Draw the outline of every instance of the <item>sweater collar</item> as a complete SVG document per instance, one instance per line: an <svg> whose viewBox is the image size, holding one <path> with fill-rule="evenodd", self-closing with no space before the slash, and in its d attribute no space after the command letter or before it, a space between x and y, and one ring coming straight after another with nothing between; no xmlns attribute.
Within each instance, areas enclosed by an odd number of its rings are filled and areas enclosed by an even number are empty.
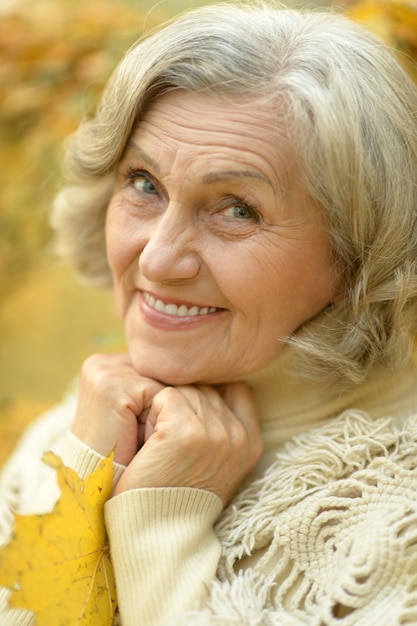
<svg viewBox="0 0 417 626"><path fill-rule="evenodd" d="M265 368L244 378L254 391L262 429L265 434L275 432L274 439L283 441L308 429L322 425L332 418L349 409L354 409L367 412L374 417L386 415L389 407L402 408L399 404L404 403L417 402L415 397L416 365L414 360L405 368L396 373L374 370L365 382L348 391L341 392L335 385L321 386L316 382L304 379L297 375L295 363L295 352L292 346L286 345L277 358Z"/></svg>

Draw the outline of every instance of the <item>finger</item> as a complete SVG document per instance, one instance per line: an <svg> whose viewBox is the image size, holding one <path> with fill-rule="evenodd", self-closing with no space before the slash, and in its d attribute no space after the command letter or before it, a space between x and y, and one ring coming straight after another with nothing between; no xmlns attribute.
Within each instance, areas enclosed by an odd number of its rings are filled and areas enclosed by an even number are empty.
<svg viewBox="0 0 417 626"><path fill-rule="evenodd" d="M205 385L192 385L188 386L179 386L174 389L185 399L190 407L194 411L195 415L200 417L204 421L206 417L210 416L210 421L220 416L224 411L224 401L216 388Z"/></svg>
<svg viewBox="0 0 417 626"><path fill-rule="evenodd" d="M254 465L261 455L263 448L263 442L260 429L258 412L256 407L254 394L251 388L245 383L232 383L224 387L223 392L224 401L228 405L244 433L244 438L247 442L247 459L252 458L252 465ZM240 441L242 436L242 431L239 434L239 428L236 428L234 432Z"/></svg>
<svg viewBox="0 0 417 626"><path fill-rule="evenodd" d="M159 418L163 415L169 414L173 417L184 412L185 409L194 411L195 402L191 403L189 400L190 394L187 397L180 392L178 388L170 387L164 387L152 397L151 405L148 410L144 411L143 415L139 418L141 422L145 423L146 431L149 437L154 432Z"/></svg>
<svg viewBox="0 0 417 626"><path fill-rule="evenodd" d="M236 382L225 385L221 387L221 394L224 400L227 405L241 422L244 426L252 428L254 423L258 424L258 414L253 391L246 383L240 382Z"/></svg>

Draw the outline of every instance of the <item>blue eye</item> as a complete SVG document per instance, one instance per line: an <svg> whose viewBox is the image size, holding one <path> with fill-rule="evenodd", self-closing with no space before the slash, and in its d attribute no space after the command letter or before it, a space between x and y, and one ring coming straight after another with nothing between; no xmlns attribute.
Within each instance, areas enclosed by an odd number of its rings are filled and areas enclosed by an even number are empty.
<svg viewBox="0 0 417 626"><path fill-rule="evenodd" d="M235 205L230 209L234 218L246 220L249 219L253 219L255 216L254 210L249 207L244 205Z"/></svg>
<svg viewBox="0 0 417 626"><path fill-rule="evenodd" d="M230 218L242 221L246 221L250 220L255 221L259 221L259 217L256 211L252 207L241 200L236 200L228 206L224 211L225 215Z"/></svg>
<svg viewBox="0 0 417 626"><path fill-rule="evenodd" d="M159 192L153 183L152 184L151 177L144 172L133 170L128 172L128 178L131 182L134 189L141 193L154 195Z"/></svg>
<svg viewBox="0 0 417 626"><path fill-rule="evenodd" d="M144 176L136 175L133 181L134 188L143 193L148 194L157 194L157 190L150 180Z"/></svg>

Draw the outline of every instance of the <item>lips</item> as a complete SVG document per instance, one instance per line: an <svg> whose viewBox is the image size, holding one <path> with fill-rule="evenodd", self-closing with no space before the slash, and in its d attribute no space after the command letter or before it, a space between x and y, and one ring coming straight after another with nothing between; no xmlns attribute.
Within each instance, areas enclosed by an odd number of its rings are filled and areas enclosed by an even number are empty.
<svg viewBox="0 0 417 626"><path fill-rule="evenodd" d="M200 307L196 305L188 306L184 304L166 303L146 292L143 292L143 296L146 303L152 308L162 313L176 317L189 317L204 316L217 311L217 307Z"/></svg>

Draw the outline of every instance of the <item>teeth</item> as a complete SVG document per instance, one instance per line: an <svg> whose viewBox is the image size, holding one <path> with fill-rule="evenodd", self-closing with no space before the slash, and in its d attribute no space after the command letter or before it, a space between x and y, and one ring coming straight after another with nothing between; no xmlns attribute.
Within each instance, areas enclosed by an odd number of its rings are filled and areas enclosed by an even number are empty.
<svg viewBox="0 0 417 626"><path fill-rule="evenodd" d="M185 304L177 305L172 303L168 304L163 303L161 300L155 298L149 294L144 292L144 297L147 304L156 310L166 314L180 317L183 316L189 316L206 315L216 311L216 307L199 307L195 305L191 307L187 307Z"/></svg>

